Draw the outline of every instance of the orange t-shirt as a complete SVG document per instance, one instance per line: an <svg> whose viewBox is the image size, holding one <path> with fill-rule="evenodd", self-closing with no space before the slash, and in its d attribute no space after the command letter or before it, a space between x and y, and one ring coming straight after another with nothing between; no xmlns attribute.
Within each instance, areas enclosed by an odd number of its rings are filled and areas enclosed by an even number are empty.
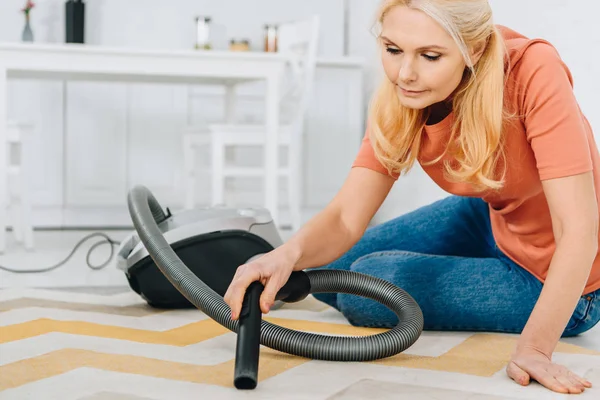
<svg viewBox="0 0 600 400"><path fill-rule="evenodd" d="M521 117L506 130L505 150L507 167L505 185L500 191L477 193L470 184L448 182L444 177L443 161L421 168L443 189L451 194L481 198L489 204L491 226L497 245L510 258L544 283L555 248L550 212L540 181L593 171L598 202L600 206L600 157L590 124L583 114L574 96L572 75L554 47L543 39L530 39L506 27L498 26L507 45L510 59L510 75L507 81L505 101L510 102ZM453 112L436 125L426 125L423 130L422 147L418 156L418 162L430 161L442 154L449 137L454 115ZM387 171L376 158L367 131L352 167L366 167L387 175ZM592 270L583 293L587 294L600 288L600 251L594 261Z"/></svg>

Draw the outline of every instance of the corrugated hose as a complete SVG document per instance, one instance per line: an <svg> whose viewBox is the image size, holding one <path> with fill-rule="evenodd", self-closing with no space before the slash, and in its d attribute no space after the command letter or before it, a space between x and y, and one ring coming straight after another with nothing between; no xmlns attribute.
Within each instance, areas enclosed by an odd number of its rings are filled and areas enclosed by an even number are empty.
<svg viewBox="0 0 600 400"><path fill-rule="evenodd" d="M254 389L257 385L259 344L286 353L306 358L333 361L369 361L389 357L402 352L414 344L422 332L424 323L421 309L413 298L402 289L382 279L351 271L319 269L293 272L289 280L275 298L284 302L295 302L303 299L311 293L346 293L373 299L388 307L398 316L399 324L390 330L368 336L331 336L292 330L262 320L259 301L263 287L260 282L254 282L247 290L239 320L231 320L231 310L222 297L190 271L169 245L157 225L169 217L146 186L138 185L131 190L128 196L129 211L139 237L157 266L174 287L196 307L221 325L238 334L237 339L234 385L239 389Z"/></svg>

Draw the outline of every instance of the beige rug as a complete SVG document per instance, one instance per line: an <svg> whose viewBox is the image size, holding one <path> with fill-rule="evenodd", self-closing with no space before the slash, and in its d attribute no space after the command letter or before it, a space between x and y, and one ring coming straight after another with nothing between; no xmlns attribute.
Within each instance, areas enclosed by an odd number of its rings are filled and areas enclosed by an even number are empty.
<svg viewBox="0 0 600 400"><path fill-rule="evenodd" d="M534 382L528 387L520 387L506 376L504 369L516 339L515 335L425 332L414 345L402 354L384 360L362 363L341 363L310 360L278 352L263 346L261 350L258 387L252 391L238 391L232 386L236 335L196 310L159 311L149 308L134 292L103 294L55 290L0 290L0 399L87 399L139 400L144 399L396 399L552 399L567 397L551 392ZM285 306L266 315L265 320L291 329L340 335L369 335L382 330L356 328L349 325L339 313L309 297L303 302ZM600 352L561 342L554 359L591 381L596 386L576 398L600 399Z"/></svg>

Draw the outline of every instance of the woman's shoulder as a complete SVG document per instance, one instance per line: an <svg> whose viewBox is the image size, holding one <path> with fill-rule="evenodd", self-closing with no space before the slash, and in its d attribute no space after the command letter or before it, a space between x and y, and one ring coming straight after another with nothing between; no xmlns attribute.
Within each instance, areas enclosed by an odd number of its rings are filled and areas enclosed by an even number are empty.
<svg viewBox="0 0 600 400"><path fill-rule="evenodd" d="M511 28L501 25L496 25L504 40L507 53L509 70L510 72L518 70L521 74L530 72L544 65L558 66L564 69L566 66L561 58L559 53L555 46L549 41L543 38L531 38Z"/></svg>
<svg viewBox="0 0 600 400"><path fill-rule="evenodd" d="M552 96L559 88L561 92L573 88L573 77L568 67L562 59L556 47L546 39L540 38L530 38L508 27L498 26L506 44L507 58L505 68L507 76L506 85L507 92L517 104L519 111L523 111L526 101L542 102L546 101L548 96Z"/></svg>

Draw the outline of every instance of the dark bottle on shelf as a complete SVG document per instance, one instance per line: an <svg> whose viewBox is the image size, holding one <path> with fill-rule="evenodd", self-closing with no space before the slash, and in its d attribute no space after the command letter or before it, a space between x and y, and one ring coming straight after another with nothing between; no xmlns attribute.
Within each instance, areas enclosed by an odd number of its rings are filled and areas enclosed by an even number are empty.
<svg viewBox="0 0 600 400"><path fill-rule="evenodd" d="M65 7L65 21L66 43L85 43L85 3L81 0L67 0Z"/></svg>

